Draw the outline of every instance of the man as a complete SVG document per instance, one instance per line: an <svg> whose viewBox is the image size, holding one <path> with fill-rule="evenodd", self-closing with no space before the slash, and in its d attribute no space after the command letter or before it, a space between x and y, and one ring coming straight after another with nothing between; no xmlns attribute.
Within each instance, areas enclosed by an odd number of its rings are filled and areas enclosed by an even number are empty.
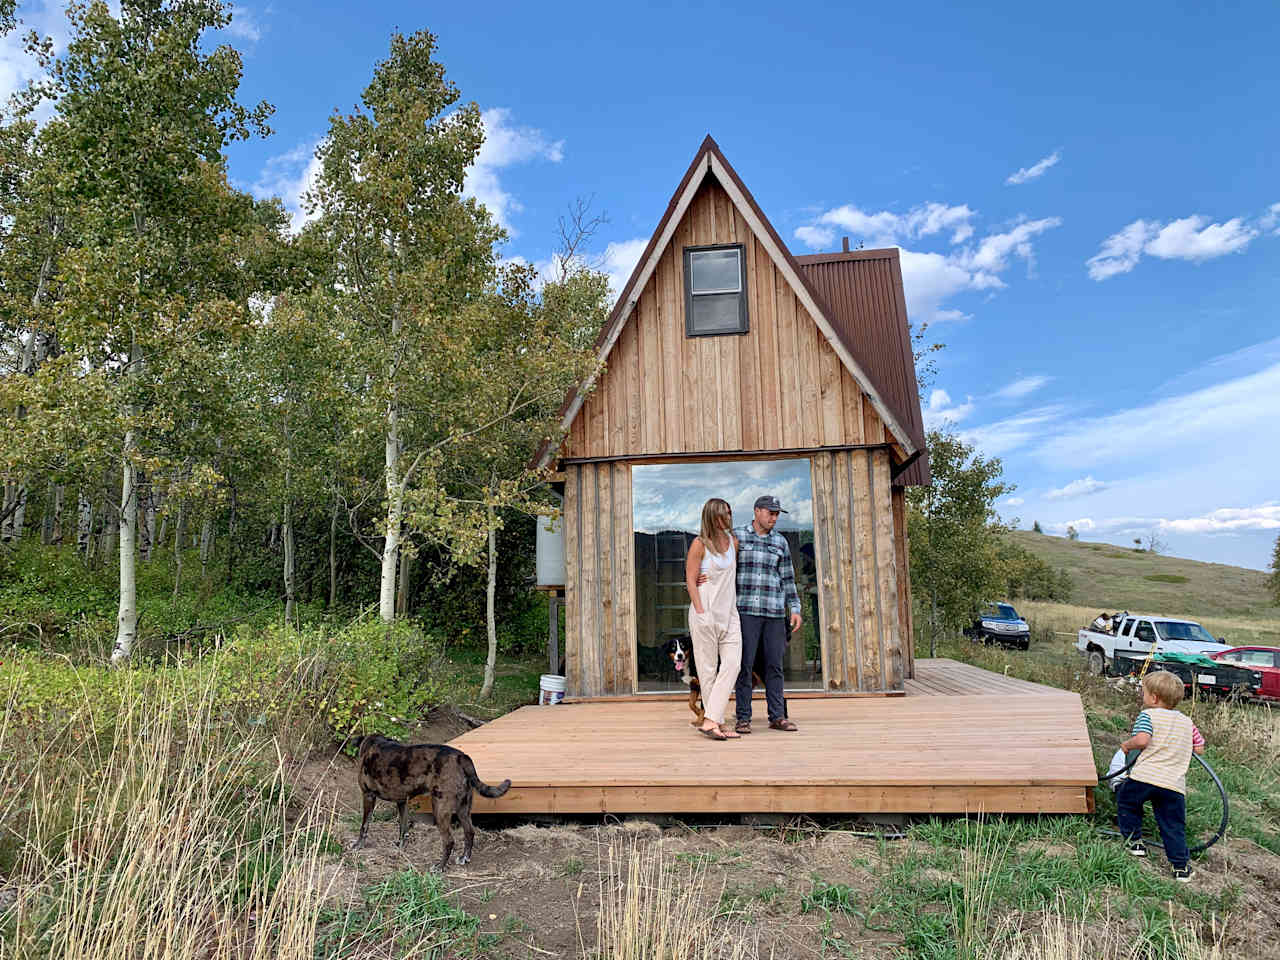
<svg viewBox="0 0 1280 960"><path fill-rule="evenodd" d="M765 495L755 500L753 520L735 531L739 541L736 588L742 635L742 664L735 690L736 714L736 733L751 734L752 702L752 668L761 644L764 650L766 699L770 729L791 732L798 730L796 724L785 716L783 693L783 660L788 639L787 622L789 613L790 632L794 634L802 626L801 605L795 583L794 570L788 543L774 528L782 510L777 496Z"/></svg>

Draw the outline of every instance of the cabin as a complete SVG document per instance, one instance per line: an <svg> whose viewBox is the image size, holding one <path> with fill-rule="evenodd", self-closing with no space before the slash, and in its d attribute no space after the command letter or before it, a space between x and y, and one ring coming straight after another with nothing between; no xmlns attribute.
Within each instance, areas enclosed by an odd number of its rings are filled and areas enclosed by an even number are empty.
<svg viewBox="0 0 1280 960"><path fill-rule="evenodd" d="M930 480L897 250L862 250L794 257L710 136L687 169L597 342L598 373L565 401L559 437L549 438L534 461L550 469L564 502L557 534L539 526L539 584L564 593L566 699L562 705L523 707L450 741L472 757L483 779L513 781L502 798L475 798L476 813L522 814L685 813L861 813L1092 812L1096 774L1080 696L950 660L914 657L905 489ZM737 526L749 522L757 495L778 495L786 512L776 528L790 542L805 623L789 644L783 675L794 734L768 730L717 744L692 734L684 686L660 652L667 637L687 632L684 562L707 497L729 500Z"/></svg>
<svg viewBox="0 0 1280 960"><path fill-rule="evenodd" d="M839 693L899 693L913 673L910 584L904 490L928 481L928 463L897 248L794 257L711 137L706 138L688 168L596 343L601 371L565 403L562 444L539 451L541 464L553 463L563 496L565 655L567 697L617 696L680 688L659 652L668 637L687 632L684 559L707 497L728 499L738 525L749 521L758 494L778 494L784 507L777 529L790 543L805 620L800 640L791 642L784 673L788 690Z"/></svg>

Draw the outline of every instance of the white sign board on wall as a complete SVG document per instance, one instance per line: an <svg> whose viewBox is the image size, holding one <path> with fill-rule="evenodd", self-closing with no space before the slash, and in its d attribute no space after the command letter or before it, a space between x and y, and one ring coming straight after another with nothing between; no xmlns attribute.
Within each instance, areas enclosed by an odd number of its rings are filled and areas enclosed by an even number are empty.
<svg viewBox="0 0 1280 960"><path fill-rule="evenodd" d="M537 521L536 550L536 582L539 587L564 587L566 580L565 550L562 519L553 520L547 516L538 516Z"/></svg>

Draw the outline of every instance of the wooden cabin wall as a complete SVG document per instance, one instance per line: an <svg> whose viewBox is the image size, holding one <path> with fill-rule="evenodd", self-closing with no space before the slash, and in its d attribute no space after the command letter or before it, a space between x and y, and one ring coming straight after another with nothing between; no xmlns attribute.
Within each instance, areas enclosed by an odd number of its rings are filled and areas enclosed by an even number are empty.
<svg viewBox="0 0 1280 960"><path fill-rule="evenodd" d="M831 691L877 691L902 690L909 667L910 647L904 640L900 604L905 584L900 584L898 547L888 451L881 449L817 453L811 460L820 617L822 621L827 689Z"/></svg>
<svg viewBox="0 0 1280 960"><path fill-rule="evenodd" d="M874 409L714 177L708 179L696 194L607 359L607 367L572 424L562 455L567 459L732 451L768 451L887 442L888 433ZM748 334L686 337L683 248L718 243L743 243L747 269ZM885 295L884 291L867 290L868 298Z"/></svg>
<svg viewBox="0 0 1280 960"><path fill-rule="evenodd" d="M565 625L566 683L568 696L596 696L633 693L636 673L635 653L634 556L631 467L622 463L574 464L566 466L563 504L566 570Z"/></svg>
<svg viewBox="0 0 1280 960"><path fill-rule="evenodd" d="M892 490L892 502L894 526L894 538L899 588L898 592L899 614L904 652L905 675L907 679L914 679L914 631L909 564L909 539L908 535L905 491L903 487L895 486Z"/></svg>

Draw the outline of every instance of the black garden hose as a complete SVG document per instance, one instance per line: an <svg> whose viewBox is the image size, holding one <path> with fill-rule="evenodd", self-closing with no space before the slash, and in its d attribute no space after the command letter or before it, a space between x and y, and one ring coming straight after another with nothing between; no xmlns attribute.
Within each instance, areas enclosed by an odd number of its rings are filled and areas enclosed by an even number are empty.
<svg viewBox="0 0 1280 960"><path fill-rule="evenodd" d="M1218 775L1200 754L1192 753L1194 757L1211 777L1219 792L1222 804L1222 813L1218 829L1209 840L1201 844L1189 848L1189 854L1199 854L1215 844L1224 836L1229 821L1229 804L1228 795ZM1136 750L1134 756L1123 768L1114 772L1097 776L1100 782L1110 780L1132 769L1139 755ZM1121 836L1117 830L1102 831L1108 835ZM1155 839L1150 842L1158 846L1163 846Z"/></svg>

